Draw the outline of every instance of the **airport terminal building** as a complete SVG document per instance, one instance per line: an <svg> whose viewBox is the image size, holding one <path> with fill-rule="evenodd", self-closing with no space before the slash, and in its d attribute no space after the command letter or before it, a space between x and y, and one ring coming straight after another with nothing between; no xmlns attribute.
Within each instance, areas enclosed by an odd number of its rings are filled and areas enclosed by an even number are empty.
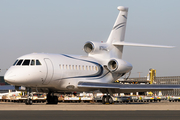
<svg viewBox="0 0 180 120"><path fill-rule="evenodd" d="M180 76L167 76L165 77L155 77L154 79L154 83L152 84L172 84L176 85L180 84ZM147 77L141 77L137 78L130 78L126 81L129 83L138 84L143 83L147 84L145 83L148 83ZM163 96L180 96L180 89L173 89L175 90L167 91L161 91ZM156 94L154 93L158 94L160 92L158 91L152 93Z"/></svg>
<svg viewBox="0 0 180 120"><path fill-rule="evenodd" d="M8 92L10 90L15 91L15 87L11 85L9 85L9 84L5 82L4 77L5 76L0 76L0 93Z"/></svg>

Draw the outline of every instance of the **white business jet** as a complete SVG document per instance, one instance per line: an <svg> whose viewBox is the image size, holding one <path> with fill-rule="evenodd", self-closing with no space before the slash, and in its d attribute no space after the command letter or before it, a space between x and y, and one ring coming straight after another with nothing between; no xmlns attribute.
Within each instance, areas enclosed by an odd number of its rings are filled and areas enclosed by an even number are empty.
<svg viewBox="0 0 180 120"><path fill-rule="evenodd" d="M52 104L58 104L58 98L53 93L63 93L77 91L81 92L84 91L90 91L99 90L103 93L107 94L103 96L102 103L113 103L112 97L111 97L113 93L121 93L138 92L164 90L170 90L180 88L180 86L176 85L129 85L114 83L113 82L124 75L132 70L132 66L129 62L122 60L123 47L124 45L133 46L158 47L172 48L172 46L151 45L130 43L124 42L125 31L126 27L127 19L128 8L121 6L117 8L120 11L116 21L112 29L109 37L106 43L87 41L84 46L84 51L89 55L84 56L61 54L57 54L35 53L29 54L19 57L13 65L9 68L4 77L6 82L12 85L17 89L21 86L25 86L29 96L25 104L32 104L31 95L31 91L48 92L47 97L47 103Z"/></svg>

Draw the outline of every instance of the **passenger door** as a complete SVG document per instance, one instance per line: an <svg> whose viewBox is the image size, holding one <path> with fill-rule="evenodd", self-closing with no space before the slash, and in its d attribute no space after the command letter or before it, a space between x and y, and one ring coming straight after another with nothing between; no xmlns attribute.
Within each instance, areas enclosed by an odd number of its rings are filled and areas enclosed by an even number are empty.
<svg viewBox="0 0 180 120"><path fill-rule="evenodd" d="M47 58L45 58L44 61L45 61L47 70L46 75L45 81L42 83L46 85L49 84L53 77L54 71L53 65L51 60Z"/></svg>

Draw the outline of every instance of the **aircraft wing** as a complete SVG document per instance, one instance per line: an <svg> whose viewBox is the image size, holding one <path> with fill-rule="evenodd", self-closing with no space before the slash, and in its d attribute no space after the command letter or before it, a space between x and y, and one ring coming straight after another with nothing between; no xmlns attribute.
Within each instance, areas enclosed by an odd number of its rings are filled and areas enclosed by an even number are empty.
<svg viewBox="0 0 180 120"><path fill-rule="evenodd" d="M165 85L151 84L152 85L148 84L127 84L111 83L100 83L84 82L79 82L78 84L78 88L85 89L100 89L100 91L107 91L108 89L112 91L114 93L121 93L138 92L155 91L162 91L166 90L167 92L167 90L180 89L180 85L167 85L169 84Z"/></svg>

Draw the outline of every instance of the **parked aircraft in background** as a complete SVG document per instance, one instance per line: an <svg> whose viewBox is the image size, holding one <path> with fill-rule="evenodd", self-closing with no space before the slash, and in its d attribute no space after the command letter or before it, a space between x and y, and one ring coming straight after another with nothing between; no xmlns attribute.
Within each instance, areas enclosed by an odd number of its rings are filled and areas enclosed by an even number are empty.
<svg viewBox="0 0 180 120"><path fill-rule="evenodd" d="M132 70L132 65L128 62L122 59L123 47L124 45L133 46L157 47L172 48L172 46L153 45L129 43L124 42L125 31L126 27L127 19L128 8L119 5L118 10L120 11L116 21L112 29L109 37L106 43L96 42L89 41L84 44L84 51L89 55L85 56L76 55L58 54L34 53L26 55L19 57L13 65L9 68L4 77L6 82L10 84L15 85L18 90L18 86L25 86L29 96L25 104L32 104L31 95L31 91L48 92L47 97L47 103L53 104L57 104L58 100L57 96L54 96L54 93L63 93L77 91L88 91L99 90L103 93L107 94L103 96L102 103L113 103L111 95L114 93L118 93L141 92L149 91L170 90L180 88L180 86L176 85L133 85L129 84L129 85L113 83L116 80Z"/></svg>

